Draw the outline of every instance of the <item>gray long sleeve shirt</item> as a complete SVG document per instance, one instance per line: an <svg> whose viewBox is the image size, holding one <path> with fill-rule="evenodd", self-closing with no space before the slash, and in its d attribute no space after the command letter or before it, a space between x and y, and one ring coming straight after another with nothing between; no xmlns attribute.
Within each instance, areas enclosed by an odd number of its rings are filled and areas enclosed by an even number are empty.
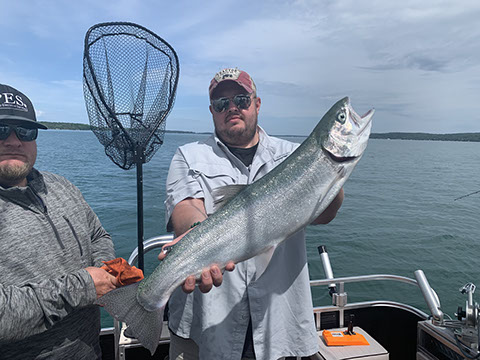
<svg viewBox="0 0 480 360"><path fill-rule="evenodd" d="M99 338L100 316L98 307L93 304L96 299L96 293L93 281L85 268L89 266L102 266L102 261L114 258L113 242L77 188L63 177L35 170L29 175L27 187L0 188L0 359L94 359L100 356Z"/></svg>

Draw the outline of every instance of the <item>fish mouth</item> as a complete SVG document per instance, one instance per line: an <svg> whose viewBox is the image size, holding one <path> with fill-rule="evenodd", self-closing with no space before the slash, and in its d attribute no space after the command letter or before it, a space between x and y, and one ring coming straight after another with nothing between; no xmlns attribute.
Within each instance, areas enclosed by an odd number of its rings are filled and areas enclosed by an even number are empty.
<svg viewBox="0 0 480 360"><path fill-rule="evenodd" d="M375 109L371 109L368 111L362 117L361 115L359 123L363 121L364 123L361 129L358 134L358 136L362 136L363 134L366 130L370 131L371 128L372 118L375 111Z"/></svg>
<svg viewBox="0 0 480 360"><path fill-rule="evenodd" d="M343 163L347 162L352 161L358 158L358 156L351 156L343 157L339 157L335 155L329 151L324 147L322 147L325 153L329 156L332 161L339 163Z"/></svg>

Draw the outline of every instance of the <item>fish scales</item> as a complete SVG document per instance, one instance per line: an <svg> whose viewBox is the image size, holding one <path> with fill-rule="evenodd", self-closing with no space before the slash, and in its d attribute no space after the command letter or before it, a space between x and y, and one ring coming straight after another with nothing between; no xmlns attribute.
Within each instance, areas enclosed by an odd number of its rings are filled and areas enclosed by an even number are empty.
<svg viewBox="0 0 480 360"><path fill-rule="evenodd" d="M311 152L299 154L304 158L300 161L292 159L293 166L286 166L281 170L283 178L281 188L277 177L270 177L264 181L259 181L246 188L227 204L218 216L211 216L185 236L171 251L168 257L156 268L155 273L166 275L165 269L182 269L177 275L177 281L181 281L191 274L199 276L202 270L197 264L218 264L223 266L229 261L240 262L277 244L294 233L291 229L302 228L319 215L316 205L318 198L325 195L326 189L316 186L319 182L318 178L328 170L330 160L310 146ZM155 274L150 279L157 279L155 286L151 286L143 293L141 288L139 296L146 299L160 299L162 294L169 290L172 283L172 278ZM211 244L218 250L213 253L206 244ZM182 258L174 257L177 252L186 254ZM298 176L310 171L314 176ZM278 209L290 209L280 213ZM335 171L331 165L329 171ZM299 197L300 193L308 196ZM149 285L147 280L145 286Z"/></svg>
<svg viewBox="0 0 480 360"><path fill-rule="evenodd" d="M138 340L153 353L161 334L161 320L166 302L173 291L182 284L187 276L194 275L199 279L202 269L217 263L222 269L230 261L239 262L260 255L256 259L260 259L282 241L306 226L321 214L336 196L364 152L370 132L373 109L360 118L352 108L347 97L336 103L324 116L307 139L286 159L262 178L247 186L221 208L188 233L170 250L168 255L157 267L151 275L140 283L112 291L98 300L112 316L127 323ZM257 266L257 279L262 272Z"/></svg>

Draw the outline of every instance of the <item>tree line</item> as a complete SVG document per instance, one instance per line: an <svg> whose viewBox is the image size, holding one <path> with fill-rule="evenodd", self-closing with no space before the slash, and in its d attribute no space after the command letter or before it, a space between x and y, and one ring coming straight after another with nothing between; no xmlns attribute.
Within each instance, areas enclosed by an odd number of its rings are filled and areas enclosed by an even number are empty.
<svg viewBox="0 0 480 360"><path fill-rule="evenodd" d="M475 142L480 142L480 133L460 133L442 134L420 133L396 132L391 132L389 133L372 133L370 138L375 139L390 139L413 140L420 140L443 141L452 141Z"/></svg>
<svg viewBox="0 0 480 360"><path fill-rule="evenodd" d="M460 133L442 134L420 133L398 132L391 132L387 133L372 133L369 138L376 139L389 139L412 140L449 141L478 142L480 142L480 133ZM92 130L91 126L87 124L74 123L58 122L40 122L50 129L67 130ZM172 131L166 130L166 132L177 133L195 133L188 131Z"/></svg>

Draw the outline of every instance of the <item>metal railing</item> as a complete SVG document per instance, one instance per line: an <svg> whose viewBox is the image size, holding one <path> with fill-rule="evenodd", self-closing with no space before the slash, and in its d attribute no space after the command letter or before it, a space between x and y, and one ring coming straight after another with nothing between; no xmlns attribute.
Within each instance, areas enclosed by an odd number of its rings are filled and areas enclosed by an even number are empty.
<svg viewBox="0 0 480 360"><path fill-rule="evenodd" d="M443 321L443 313L440 308L440 302L436 293L430 286L423 271L419 270L415 271L416 280L406 277L387 274L381 274L354 276L350 277L334 278L326 246L322 245L318 248L326 279L320 280L314 280L310 281L310 286L317 286L328 285L332 297L333 309L339 312L340 327L343 327L344 317L344 312L347 306L347 294L345 291L345 284L349 283L371 281L388 280L400 282L412 285L419 287L430 310L433 315L433 319L439 324ZM388 302L389 306L403 307L426 319L427 315L421 311L413 307L398 303L392 302ZM368 304L376 304L377 307L379 302L371 302L369 303L363 303L365 307ZM319 327L319 321L316 326ZM317 320L321 319L318 316Z"/></svg>
<svg viewBox="0 0 480 360"><path fill-rule="evenodd" d="M174 235L172 234L166 234L168 235L163 235L150 238L144 241L143 245L145 254L150 251L154 249L159 248L166 244L174 239ZM134 265L137 263L138 259L138 248L135 248L131 254L128 260L129 265Z"/></svg>
<svg viewBox="0 0 480 360"><path fill-rule="evenodd" d="M316 280L310 280L310 287L325 286L332 287L333 285L338 288L338 292L332 293L332 300L333 304L328 306L314 307L314 312L316 320L317 330L321 329L321 313L335 311L339 311L339 326L344 327L344 313L345 311L363 308L383 306L399 308L410 312L423 319L427 319L428 315L422 311L412 306L398 302L388 301L373 301L357 302L350 304L347 303L347 294L345 290L345 284L350 283L354 283L370 281L394 281L409 284L418 287L419 285L416 280L406 277L387 274L375 274L371 275L364 275Z"/></svg>

